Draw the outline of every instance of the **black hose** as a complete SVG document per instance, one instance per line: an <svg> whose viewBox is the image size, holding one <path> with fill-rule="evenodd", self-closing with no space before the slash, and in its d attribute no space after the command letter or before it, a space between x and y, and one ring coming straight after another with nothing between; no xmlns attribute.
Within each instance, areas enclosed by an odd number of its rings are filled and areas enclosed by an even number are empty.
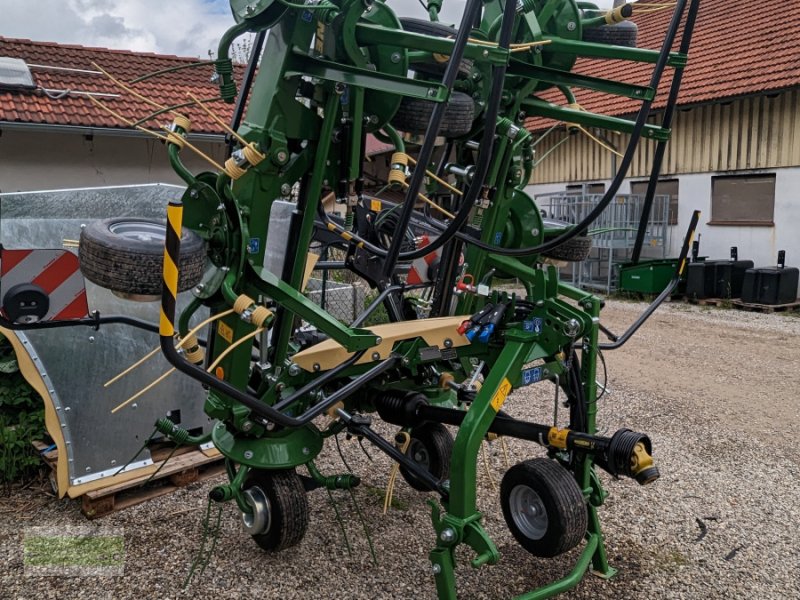
<svg viewBox="0 0 800 600"><path fill-rule="evenodd" d="M538 246L525 248L507 249L486 244L479 240L462 233L457 234L461 239L484 250L503 256L524 257L549 251L561 245L582 234L590 224L596 220L613 199L626 175L634 154L643 129L650 112L652 100L648 100L643 102L637 116L625 154L622 159L618 170L603 198L593 210L579 223L561 235ZM658 89L663 72L666 67L671 49L678 31L687 0L678 0L669 26L648 86L653 89Z"/></svg>
<svg viewBox="0 0 800 600"><path fill-rule="evenodd" d="M420 258L436 250L453 239L466 221L482 186L490 165L493 149L497 118L502 97L503 85L507 64L493 66L491 90L485 114L486 126L481 140L478 159L473 178L462 199L462 203L458 213L437 239L424 248L398 255L398 260L408 261ZM515 4L509 1L506 5L498 44L500 48L507 49L510 43L515 15ZM388 252L354 235L354 241L361 243L366 250L379 257L386 257ZM325 224L331 223L320 203L318 207L319 216ZM452 64L455 59L455 53L450 59ZM419 160L419 164L426 164ZM424 173L424 169L418 169Z"/></svg>
<svg viewBox="0 0 800 600"><path fill-rule="evenodd" d="M247 100L258 66L258 58L261 52L267 34L267 30L262 30L256 36L245 72L244 77L233 113L231 121L231 129L236 131L240 125L247 102ZM227 157L230 157L236 142L234 136L228 136L227 151Z"/></svg>
<svg viewBox="0 0 800 600"><path fill-rule="evenodd" d="M632 264L638 264L644 240L662 164L666 149L666 141L659 141L654 152L653 162L638 227L637 234L631 257ZM661 127L665 129L671 129L674 110L682 80L683 68L677 69L672 81L665 111L663 117ZM690 48L693 29L700 0L691 0L679 50L682 54L688 54Z"/></svg>
<svg viewBox="0 0 800 600"><path fill-rule="evenodd" d="M411 218L418 194L426 176L424 166L429 164L432 157L436 141L447 106L447 102L439 102L434 106L423 143L419 153L418 162L421 167L415 169L408 187L405 200L399 220L399 231L405 231ZM443 76L442 84L449 92L455 83L463 56L472 30L471 26L480 10L482 5L481 0L468 0L462 19L461 25L456 35L453 50ZM400 254L403 240L402 236L398 235L393 239L385 257L382 269L384 276L388 277L393 274Z"/></svg>

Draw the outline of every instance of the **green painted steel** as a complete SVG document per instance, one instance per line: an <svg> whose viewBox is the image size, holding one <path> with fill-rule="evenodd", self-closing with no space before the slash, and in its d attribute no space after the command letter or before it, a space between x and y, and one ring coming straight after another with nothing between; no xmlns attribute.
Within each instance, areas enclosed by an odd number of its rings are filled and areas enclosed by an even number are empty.
<svg viewBox="0 0 800 600"><path fill-rule="evenodd" d="M545 223L536 203L524 190L537 160L537 137L524 128L530 117L630 133L638 130L635 121L577 110L573 90L580 88L650 103L656 89L571 72L579 56L657 64L658 51L582 42L584 30L600 23L596 7L570 0L520 0L508 29L501 0L484 1L469 33L436 26L442 1L428 2L431 33L406 32L391 3L374 0L324 0L318 1L230 0L236 25L223 36L216 65L222 97L231 102L239 92L228 53L238 34L268 30L263 57L237 131L242 138L224 172L194 174L184 167L180 156L190 150L168 143L170 162L188 187L184 197L184 224L207 240L210 272L179 324L185 334L191 316L203 304L218 316L211 333L207 364L227 388L207 377L206 413L219 421L211 438L230 463L229 484L215 488L213 499L236 501L243 512L251 510L241 495L248 469L291 469L304 464L316 485L351 490L360 480L354 473L324 476L313 463L328 438L349 430L413 470L414 466L368 425L370 412L408 432L421 425L413 403L463 412L453 444L449 480L427 482L440 496L431 502L432 548L429 556L439 599L456 599L456 549L463 544L471 549L470 566L477 569L499 562L500 556L477 511L477 455L499 411L518 400L513 390L546 382L567 395L570 408L559 423L535 426L551 432L540 443L574 478L583 493L589 518L580 555L570 575L519 598L546 598L577 585L590 564L600 575L611 576L597 512L607 496L596 473L596 464L615 470L614 439L596 436L600 299L559 282L558 270L537 249L545 239ZM422 258L418 240L424 233L452 254L433 279L439 284L433 302L415 301L422 318L461 315L444 333L411 319L406 326L372 329L343 323L304 294L307 254L322 243L342 252L344 268L367 286L385 290L385 309L394 322L409 317L410 290L401 286L412 260ZM303 360L300 352L315 352L310 333L357 355L329 369ZM365 171L368 133L393 146L388 181ZM268 231L276 201L294 201L286 248L274 248ZM414 185L423 167L448 180L449 188L429 175L424 188L448 213L412 207L417 198L401 184ZM385 238L412 237L414 250L401 246L398 265L387 264ZM445 121L437 136L414 125L427 108ZM438 137L447 137L448 156L437 148L418 166L405 155L423 156ZM641 137L667 141L670 130L645 122ZM284 255L282 273L267 270L267 251ZM683 67L687 56L673 52L663 58L670 69ZM567 445L567 429L577 429L588 446ZM329 424L322 432L309 422L328 408ZM498 288L499 279L517 278L524 291ZM539 93L558 89L563 105L544 100ZM340 220L328 214L331 201L345 212ZM534 247L526 256L510 256L508 251ZM393 200L382 197L379 188L394 190ZM462 61L451 56L463 48Z"/></svg>
<svg viewBox="0 0 800 600"><path fill-rule="evenodd" d="M314 459L322 449L323 441L318 429L312 425L290 430L285 430L279 434L270 437L254 438L237 437L228 430L223 423L218 423L212 430L212 440L216 448L235 463L258 469L286 469L305 464Z"/></svg>

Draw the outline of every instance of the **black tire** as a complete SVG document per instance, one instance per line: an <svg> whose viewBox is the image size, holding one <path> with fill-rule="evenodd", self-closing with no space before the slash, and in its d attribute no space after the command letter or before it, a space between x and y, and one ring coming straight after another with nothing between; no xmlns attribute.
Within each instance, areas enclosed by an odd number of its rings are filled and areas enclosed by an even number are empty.
<svg viewBox="0 0 800 600"><path fill-rule="evenodd" d="M519 544L531 554L541 557L552 557L563 553L577 546L584 537L588 526L588 512L583 494L573 475L554 460L546 458L538 458L516 464L506 472L501 482L500 497L503 514L509 529Z"/></svg>
<svg viewBox="0 0 800 600"><path fill-rule="evenodd" d="M475 111L474 103L471 97L465 93L453 91L442 119L439 135L449 138L456 138L468 134L472 128ZM425 134L436 103L429 101L404 97L397 112L391 120L392 125L402 131L413 134Z"/></svg>
<svg viewBox="0 0 800 600"><path fill-rule="evenodd" d="M541 255L551 259L572 262L579 262L584 260L588 257L592 247L592 238L585 235L579 235L566 242L546 252ZM570 223L549 218L543 219L544 237L545 242L555 238L561 235L574 226Z"/></svg>
<svg viewBox="0 0 800 600"><path fill-rule="evenodd" d="M637 47L637 41L638 27L635 23L628 21L623 21L613 25L602 25L595 27L585 27L583 31L582 41L630 47L633 48Z"/></svg>
<svg viewBox="0 0 800 600"><path fill-rule="evenodd" d="M543 256L556 260L575 262L579 262L584 260L588 257L592 247L592 239L587 236L576 236L576 237L544 253Z"/></svg>
<svg viewBox="0 0 800 600"><path fill-rule="evenodd" d="M88 280L100 286L119 293L138 295L160 295L162 287L164 242L166 227L164 221L140 218L112 218L91 222L83 229L80 236L79 253L81 271ZM184 291L197 285L203 276L206 254L204 240L190 230L183 228L181 240L178 291Z"/></svg>
<svg viewBox="0 0 800 600"><path fill-rule="evenodd" d="M302 540L307 529L309 517L309 507L306 491L297 473L293 470L254 470L250 472L244 485L244 491L261 490L267 499L269 516L268 523L262 532L251 536L258 546L268 552L276 552L294 546ZM243 519L247 526L247 515L243 514Z"/></svg>
<svg viewBox="0 0 800 600"><path fill-rule="evenodd" d="M408 32L421 34L435 37L454 38L457 32L456 28L446 25L421 19L401 17L399 20L403 29ZM415 72L442 77L443 74L449 61L449 56L447 61L440 62L435 60L428 62L416 62L409 65ZM459 76L467 77L471 74L471 70L473 66L473 61L469 59L461 59L459 66Z"/></svg>
<svg viewBox="0 0 800 600"><path fill-rule="evenodd" d="M449 430L440 423L427 423L410 430L411 441L406 453L414 461L427 469L436 480L443 481L449 477L450 463L454 440ZM417 491L431 491L424 483L401 465L400 473L409 485Z"/></svg>

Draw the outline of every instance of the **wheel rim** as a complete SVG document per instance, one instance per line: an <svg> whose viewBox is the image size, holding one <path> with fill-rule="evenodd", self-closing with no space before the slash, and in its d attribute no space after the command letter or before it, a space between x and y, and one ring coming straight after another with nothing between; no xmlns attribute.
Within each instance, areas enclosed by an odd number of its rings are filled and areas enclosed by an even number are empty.
<svg viewBox="0 0 800 600"><path fill-rule="evenodd" d="M411 442L409 445L407 455L420 465L429 469L430 465L430 454L424 444L418 440L412 438Z"/></svg>
<svg viewBox="0 0 800 600"><path fill-rule="evenodd" d="M263 490L257 486L253 486L243 491L242 495L245 501L252 510L252 513L242 513L242 520L245 531L251 535L258 535L264 533L269 530L271 523L271 517L270 502Z"/></svg>
<svg viewBox="0 0 800 600"><path fill-rule="evenodd" d="M166 229L164 225L143 221L124 221L122 222L112 223L109 227L109 231L123 238L128 239L144 241L155 241L164 242L166 235Z"/></svg>
<svg viewBox="0 0 800 600"><path fill-rule="evenodd" d="M532 489L525 485L518 485L512 489L509 498L509 506L512 518L518 529L528 538L536 540L543 538L548 528L549 521L545 507L540 496Z"/></svg>

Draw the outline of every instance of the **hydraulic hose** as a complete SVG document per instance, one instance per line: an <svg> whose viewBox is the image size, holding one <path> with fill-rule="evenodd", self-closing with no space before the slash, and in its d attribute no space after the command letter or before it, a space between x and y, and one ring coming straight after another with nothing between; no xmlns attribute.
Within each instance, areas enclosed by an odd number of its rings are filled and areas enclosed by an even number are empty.
<svg viewBox="0 0 800 600"><path fill-rule="evenodd" d="M506 249L490 245L462 233L458 234L461 239L486 251L505 256L524 257L549 251L567 242L576 237L598 218L613 199L626 175L633 157L651 108L652 100L645 100L642 104L638 113L625 154L622 159L618 170L603 198L593 210L580 222L561 235L538 246L526 248L510 248ZM678 0L650 80L649 87L657 89L667 64L670 52L679 28L686 5L687 0ZM693 23L687 23L688 30Z"/></svg>
<svg viewBox="0 0 800 600"><path fill-rule="evenodd" d="M599 350L612 350L621 347L641 326L653 313L667 297L671 294L678 284L686 266L689 250L700 216L700 211L695 210L691 219L681 250L678 260L678 265L672 279L667 286L623 334L619 336L615 336L611 332L604 328L604 333L613 341L610 343L598 344Z"/></svg>
<svg viewBox="0 0 800 600"><path fill-rule="evenodd" d="M481 0L468 0L454 44L453 52L444 73L442 84L449 92L455 83L460 65L471 31L471 27L482 5ZM424 166L429 164L434 150L436 141L447 106L447 102L439 102L434 106L419 155L418 162ZM397 231L405 231L411 218L417 196L426 177L425 168L416 168L413 173L400 214ZM393 237L385 257L382 269L384 276L391 276L394 272L403 241L403 236L399 235Z"/></svg>
<svg viewBox="0 0 800 600"><path fill-rule="evenodd" d="M507 64L493 66L492 85L485 115L486 122L492 125L484 129L474 176L462 199L462 203L457 214L439 237L423 248L412 251L399 253L397 260L409 261L422 257L438 249L453 239L467 220L473 205L481 189L490 165L494 142L494 137L503 89L503 85ZM505 7L504 22L498 46L504 49L508 49L514 24L515 6L514 2L508 2ZM353 234L347 233L351 239L376 256L386 257L388 252ZM320 205L318 213L322 221L332 230L341 229L329 219ZM453 54L451 61L455 60Z"/></svg>
<svg viewBox="0 0 800 600"><path fill-rule="evenodd" d="M352 393L371 380L397 365L400 357L393 355L378 363L365 373L349 382L337 391L311 407L298 417L290 416L262 402L258 397L251 395L216 377L202 368L184 359L175 348L173 336L175 332L174 322L179 274L178 263L181 241L183 205L180 200L169 201L167 209L167 222L164 255L163 278L159 332L162 352L170 364L180 371L249 408L264 423L270 421L285 427L299 427L305 425L329 408Z"/></svg>
<svg viewBox="0 0 800 600"><path fill-rule="evenodd" d="M659 141L655 149L652 167L631 259L632 264L638 264L642 249L660 172L666 148L666 141ZM674 110L683 75L683 69L678 69L674 75L671 85L666 108L663 117L661 127L665 129L671 128ZM684 54L688 54L690 48L693 29L699 5L699 0L691 0L679 51Z"/></svg>

